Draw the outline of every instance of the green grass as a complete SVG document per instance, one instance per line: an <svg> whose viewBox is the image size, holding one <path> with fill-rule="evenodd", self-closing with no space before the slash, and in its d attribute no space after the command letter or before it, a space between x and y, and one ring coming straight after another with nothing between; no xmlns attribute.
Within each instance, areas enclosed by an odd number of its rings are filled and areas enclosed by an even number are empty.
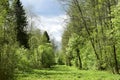
<svg viewBox="0 0 120 80"><path fill-rule="evenodd" d="M37 70L33 70L32 72L26 73L28 72L24 73L18 74L18 79L16 80L120 80L120 75L115 75L111 73L104 71L97 71L83 70L79 70L73 67L63 66L57 66L59 65L55 66L55 67L51 69Z"/></svg>

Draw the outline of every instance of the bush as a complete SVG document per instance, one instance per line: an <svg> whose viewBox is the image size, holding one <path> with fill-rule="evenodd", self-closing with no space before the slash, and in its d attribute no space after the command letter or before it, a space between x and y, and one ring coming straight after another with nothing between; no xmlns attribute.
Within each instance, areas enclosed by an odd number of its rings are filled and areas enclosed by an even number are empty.
<svg viewBox="0 0 120 80"><path fill-rule="evenodd" d="M65 55L61 50L59 53L55 53L59 55L56 56L58 56L57 60L57 64L60 65L65 65Z"/></svg>
<svg viewBox="0 0 120 80"><path fill-rule="evenodd" d="M17 65L16 66L18 58L18 57L16 53L15 52L16 46L15 45L9 46L11 45L4 44L1 49L0 52L0 80L14 80L14 77L15 69Z"/></svg>
<svg viewBox="0 0 120 80"><path fill-rule="evenodd" d="M19 56L17 66L18 70L25 72L26 71L30 71L31 70L30 67L30 60L28 58L28 54L29 56L28 51L29 50L22 48L20 48L16 50L17 55Z"/></svg>
<svg viewBox="0 0 120 80"><path fill-rule="evenodd" d="M53 65L55 64L55 57L54 53L53 48L50 43L48 43L44 45L40 45L38 48L38 53L39 57L38 61L40 61L40 64L42 68L49 68Z"/></svg>
<svg viewBox="0 0 120 80"><path fill-rule="evenodd" d="M59 57L57 61L58 64L60 65L64 65L65 64L62 57Z"/></svg>

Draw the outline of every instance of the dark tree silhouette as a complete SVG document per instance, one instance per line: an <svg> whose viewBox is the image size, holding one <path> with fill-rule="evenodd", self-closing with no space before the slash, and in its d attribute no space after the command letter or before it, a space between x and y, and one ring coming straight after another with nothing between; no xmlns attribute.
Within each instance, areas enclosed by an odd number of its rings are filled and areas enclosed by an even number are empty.
<svg viewBox="0 0 120 80"><path fill-rule="evenodd" d="M43 34L43 42L48 43L50 43L50 39L48 34L46 30Z"/></svg>
<svg viewBox="0 0 120 80"><path fill-rule="evenodd" d="M16 28L15 28L17 36L17 40L20 44L21 47L22 45L26 48L28 48L29 47L28 42L28 37L29 39L27 32L27 27L26 29L27 24L27 20L25 19L27 19L25 15L25 10L24 10L21 2L19 1L21 0L15 0L14 5L14 9L16 21Z"/></svg>

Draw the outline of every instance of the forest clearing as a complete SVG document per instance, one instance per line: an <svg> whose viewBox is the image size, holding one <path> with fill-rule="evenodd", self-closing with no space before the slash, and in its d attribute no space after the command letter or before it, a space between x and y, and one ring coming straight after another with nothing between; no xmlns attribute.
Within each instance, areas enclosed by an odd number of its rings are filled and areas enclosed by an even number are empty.
<svg viewBox="0 0 120 80"><path fill-rule="evenodd" d="M120 80L120 0L1 0L0 3L0 80Z"/></svg>
<svg viewBox="0 0 120 80"><path fill-rule="evenodd" d="M86 70L81 70L77 69L74 67L70 67L63 65L56 65L55 67L50 69L36 70L36 69L30 72L29 72L18 74L19 75L17 80L120 80L120 76L119 75L111 74L110 72L102 71Z"/></svg>

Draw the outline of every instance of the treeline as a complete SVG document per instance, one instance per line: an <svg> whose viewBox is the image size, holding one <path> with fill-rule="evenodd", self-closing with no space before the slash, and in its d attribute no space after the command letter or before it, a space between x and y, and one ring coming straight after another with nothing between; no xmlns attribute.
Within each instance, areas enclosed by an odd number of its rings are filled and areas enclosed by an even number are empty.
<svg viewBox="0 0 120 80"><path fill-rule="evenodd" d="M111 73L119 73L120 65L120 41L120 2L117 0L67 0L63 0L63 2L67 8L67 13L69 16L69 20L65 29L64 33L62 37L62 48L64 57L60 55L60 59L62 57L61 61L70 66L76 66L81 69L86 69L86 70L90 69L105 70L109 70L113 72Z"/></svg>
<svg viewBox="0 0 120 80"><path fill-rule="evenodd" d="M32 69L50 68L51 66L55 64L55 61L54 46L50 40L48 33L46 31L42 33L39 29L35 28L32 26L28 26L28 23L26 14L21 2L19 1L21 0L1 0L0 3L0 80L14 80L15 78L16 73L20 71L29 71Z"/></svg>

